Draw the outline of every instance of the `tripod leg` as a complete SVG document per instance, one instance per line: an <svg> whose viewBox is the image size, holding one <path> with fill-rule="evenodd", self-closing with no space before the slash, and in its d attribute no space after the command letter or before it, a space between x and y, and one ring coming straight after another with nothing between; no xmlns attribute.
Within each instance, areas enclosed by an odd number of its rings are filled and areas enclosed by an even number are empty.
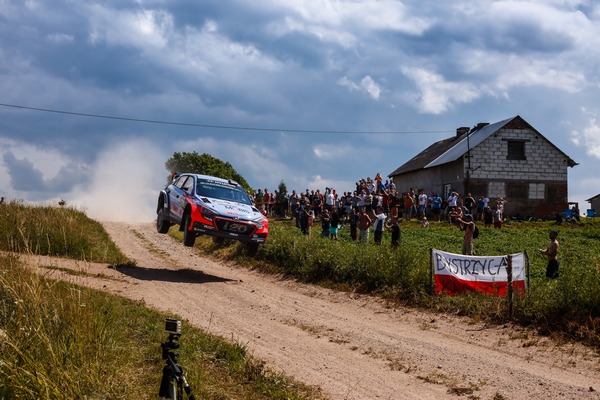
<svg viewBox="0 0 600 400"><path fill-rule="evenodd" d="M171 374L171 369L167 365L163 370L163 374L160 387L159 394L159 398L163 399L176 400L179 398L182 398L182 393L180 392L178 397L177 389L178 391L178 381L175 375Z"/></svg>

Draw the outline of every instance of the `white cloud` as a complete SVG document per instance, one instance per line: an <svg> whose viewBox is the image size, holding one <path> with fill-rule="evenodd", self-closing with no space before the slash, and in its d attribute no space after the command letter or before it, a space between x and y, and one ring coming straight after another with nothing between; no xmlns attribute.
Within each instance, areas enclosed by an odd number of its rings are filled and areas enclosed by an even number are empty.
<svg viewBox="0 0 600 400"><path fill-rule="evenodd" d="M94 5L89 8L91 28L89 39L93 44L103 42L111 46L121 45L126 46L134 46L142 48L165 48L174 27L172 15L166 11L141 9L141 10L128 11L106 8L99 5Z"/></svg>
<svg viewBox="0 0 600 400"><path fill-rule="evenodd" d="M376 100L380 100L381 90L379 84L372 79L368 74L361 79L360 84L353 81L346 76L342 77L337 80L337 84L343 87L345 87L351 91L360 91L365 93L369 95L372 99Z"/></svg>
<svg viewBox="0 0 600 400"><path fill-rule="evenodd" d="M390 0L382 0L378 1L364 0L329 1L327 0L315 1L289 0L280 5L299 16L305 21L316 25L333 27L337 30L344 29L350 30L362 28L372 30L388 29L413 34L421 34L429 25L428 20L419 16L410 14L406 6L401 2Z"/></svg>
<svg viewBox="0 0 600 400"><path fill-rule="evenodd" d="M466 103L478 98L481 94L474 84L466 82L449 82L445 81L443 76L427 70L423 68L413 67L403 67L402 72L414 81L419 91L415 96L420 111L424 113L439 114L449 110L454 104Z"/></svg>
<svg viewBox="0 0 600 400"><path fill-rule="evenodd" d="M588 122L582 133L583 145L585 146L587 154L600 160L600 126L595 118L591 118Z"/></svg>
<svg viewBox="0 0 600 400"><path fill-rule="evenodd" d="M26 143L11 139L0 137L0 147L2 150L0 153L0 161L6 152L10 152L18 159L28 159L32 164L35 169L44 172L44 177L50 179L56 176L62 168L68 165L71 160L66 158L64 154L54 149L50 149L41 148L30 143Z"/></svg>
<svg viewBox="0 0 600 400"><path fill-rule="evenodd" d="M348 77L344 76L344 77L338 79L337 84L344 87L348 88L350 91L359 90L360 88L359 86L350 79Z"/></svg>
<svg viewBox="0 0 600 400"><path fill-rule="evenodd" d="M271 148L264 147L247 140L234 141L228 140L218 140L211 138L200 138L200 139L189 141L178 141L172 146L178 151L206 153L224 162L229 162L237 172L241 174L247 181L249 185L256 189L265 185L265 182L278 183L283 179L294 176L295 172L287 162L281 159L282 156Z"/></svg>
<svg viewBox="0 0 600 400"><path fill-rule="evenodd" d="M307 188L314 190L319 189L323 194L326 188L330 188L335 189L338 194L342 194L341 193L351 189L354 190L355 186L355 182L344 180L325 178L319 174L314 176L310 177L306 183Z"/></svg>
<svg viewBox="0 0 600 400"><path fill-rule="evenodd" d="M508 56L503 63L498 58L498 61L502 67L498 69L498 75L495 82L498 89L503 90L513 87L519 87L538 86L559 89L569 93L574 93L580 90L587 84L585 75L581 72L576 70L562 70L554 67L546 61L542 60L537 60L525 59L519 56Z"/></svg>
<svg viewBox="0 0 600 400"><path fill-rule="evenodd" d="M361 85L366 92L368 92L371 97L376 100L379 100L380 96L381 90L379 86L371 77L367 75L361 81Z"/></svg>
<svg viewBox="0 0 600 400"><path fill-rule="evenodd" d="M348 144L324 144L320 145L313 145L313 154L320 159L326 160L330 162L334 162L344 157L355 154L354 153L353 147Z"/></svg>

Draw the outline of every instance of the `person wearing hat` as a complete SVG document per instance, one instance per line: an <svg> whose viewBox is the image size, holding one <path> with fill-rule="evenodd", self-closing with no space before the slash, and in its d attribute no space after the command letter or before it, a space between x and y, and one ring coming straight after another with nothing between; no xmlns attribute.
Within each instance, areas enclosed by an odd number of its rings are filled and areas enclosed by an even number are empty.
<svg viewBox="0 0 600 400"><path fill-rule="evenodd" d="M462 255L473 255L473 243L475 228L475 223L473 222L473 218L471 214L466 214L461 218L457 218L460 230L465 231L462 249Z"/></svg>

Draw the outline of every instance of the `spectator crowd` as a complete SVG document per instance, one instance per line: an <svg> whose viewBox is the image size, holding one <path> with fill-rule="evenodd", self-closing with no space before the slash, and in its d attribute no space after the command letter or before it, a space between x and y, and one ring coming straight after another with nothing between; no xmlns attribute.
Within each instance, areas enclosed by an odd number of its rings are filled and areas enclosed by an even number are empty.
<svg viewBox="0 0 600 400"><path fill-rule="evenodd" d="M294 218L297 227L309 236L320 222L320 235L337 241L339 229L349 225L351 239L367 243L372 229L375 244L381 244L383 230L391 231L392 246L397 247L400 242L400 221L418 219L422 227L427 228L431 221L460 225L466 215L474 221L481 221L487 226L502 227L506 199L499 199L492 205L486 196L479 196L477 200L469 193L462 195L453 190L446 196L442 196L438 193L427 193L422 189L411 188L405 192L399 192L393 182L377 173L373 179L369 177L357 181L353 191L338 193L335 188L326 187L322 193L320 189L286 193L258 189L252 199L255 205L265 216L289 219Z"/></svg>

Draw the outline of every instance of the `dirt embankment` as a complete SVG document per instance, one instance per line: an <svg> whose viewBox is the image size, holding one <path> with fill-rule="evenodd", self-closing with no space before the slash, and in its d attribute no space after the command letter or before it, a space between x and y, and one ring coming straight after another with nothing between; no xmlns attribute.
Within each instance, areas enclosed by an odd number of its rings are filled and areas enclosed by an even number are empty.
<svg viewBox="0 0 600 400"><path fill-rule="evenodd" d="M33 256L31 263L41 269L48 265L85 271L82 275L75 277L54 269L44 274L146 302L148 306L164 311L167 316L175 313L212 333L235 340L247 347L257 357L266 361L271 370L282 371L308 384L317 386L333 399L528 399L600 399L600 358L595 350L576 344L559 344L524 329L507 326L489 326L452 316L423 313L412 309L389 308L378 299L368 296L336 292L250 271L239 267L210 260L166 235L157 234L153 224L104 223L109 234L125 254L136 261L137 267L112 269L105 265Z"/></svg>

